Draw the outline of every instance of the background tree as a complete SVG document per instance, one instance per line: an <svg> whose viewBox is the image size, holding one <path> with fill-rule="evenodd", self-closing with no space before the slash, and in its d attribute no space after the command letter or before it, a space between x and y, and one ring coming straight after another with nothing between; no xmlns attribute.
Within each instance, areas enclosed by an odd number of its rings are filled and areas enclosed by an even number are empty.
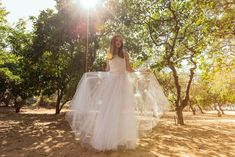
<svg viewBox="0 0 235 157"><path fill-rule="evenodd" d="M63 3L63 6L60 5L58 12L56 13L51 10L42 11L38 18L34 20L35 33L35 37L33 40L33 61L35 65L36 70L39 74L40 90L42 93L42 95L51 95L56 93L57 97L56 104L56 114L58 114L62 108L65 103L71 99L72 94L74 91L77 83L81 76L84 72L84 58L85 48L80 39L77 30L77 23L76 21L80 14L68 3Z"/></svg>
<svg viewBox="0 0 235 157"><path fill-rule="evenodd" d="M147 57L150 61L149 64L153 70L155 69L167 72L168 74L167 68L171 70L172 77L174 81L174 85L176 90L175 94L175 100L174 104L179 125L180 124L184 124L182 112L187 105L190 99L190 88L198 66L200 63L200 58L210 51L212 52L211 46L217 39L217 35L221 33L218 28L218 25L223 25L228 28L232 27L232 22L230 21L221 20L220 17L225 17L231 18L232 10L227 11L226 9L220 10L220 6L213 2L207 3L199 1L176 1L178 0L170 1L143 1L134 0L126 2L121 2L116 5L110 5L110 9L115 13L115 18L107 22L109 27L106 32L110 32L110 28L118 31L127 32L133 36L141 34L144 34L144 40L139 37L139 41L145 41L147 44ZM184 88L181 80L180 79L181 71L188 72L188 80ZM219 17L210 15L216 11L221 16ZM110 4L115 3L114 1L109 1ZM227 29L223 28L224 32ZM143 50L143 45L140 46Z"/></svg>
<svg viewBox="0 0 235 157"><path fill-rule="evenodd" d="M117 32L121 33L124 39L125 51L128 51L131 57L132 66L138 70L145 68L150 68L162 85L166 94L171 102L176 112L178 124L184 124L182 111L188 104L193 110L197 106L202 110L213 104L220 104L220 106L234 102L234 96L229 92L234 85L234 81L233 77L234 71L234 15L235 5L233 1L182 1L178 0L168 1L142 1L138 0L122 1L109 0L99 4L96 9L92 9L88 17L84 8L70 0L56 0L56 10L52 10L48 9L41 12L39 16L30 18L34 23L34 27L32 32L25 31L25 23L22 19L15 27L9 27L5 18L7 13L5 9L1 7L0 18L1 22L0 33L3 38L0 39L1 51L0 71L1 91L1 98L6 91L11 91L15 100L20 97L22 102L28 98L34 96L52 96L56 95L56 113L58 114L66 102L71 99L80 78L85 71L91 71L104 70L105 64L105 55L108 48L111 37ZM87 39L89 49L87 54L86 43ZM89 27L87 27L87 20L89 20ZM219 78L220 74L224 77Z"/></svg>
<svg viewBox="0 0 235 157"><path fill-rule="evenodd" d="M10 70L13 74L18 76L20 78L17 80L12 82L10 90L12 94L14 99L16 112L19 112L21 107L26 103L26 99L33 96L33 95L37 95L36 84L37 86L37 80L34 73L33 68L31 65L30 53L32 52L32 40L33 36L31 32L26 31L26 22L23 20L19 20L15 27L11 29L9 36L9 44L10 50L12 55L16 56L16 62L11 66Z"/></svg>

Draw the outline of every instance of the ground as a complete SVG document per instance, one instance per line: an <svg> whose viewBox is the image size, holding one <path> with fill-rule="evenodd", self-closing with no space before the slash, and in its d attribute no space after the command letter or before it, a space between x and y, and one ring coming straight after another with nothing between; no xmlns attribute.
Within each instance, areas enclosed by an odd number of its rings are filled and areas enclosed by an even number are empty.
<svg viewBox="0 0 235 157"><path fill-rule="evenodd" d="M34 109L24 108L20 114L16 114L12 109L1 107L0 112L0 157L153 157L157 156L162 157L168 156L177 157L235 157L235 112L227 112L221 117L217 117L216 112L208 112L205 114L192 115L192 113L186 112L184 114L186 126L176 126L174 120L174 113L167 113L153 130L146 136L140 139L138 148L131 150L127 150L121 149L117 151L97 152L91 149L81 146L78 140L75 140L70 128L65 119L65 110L59 115L54 115L54 110L50 109Z"/></svg>

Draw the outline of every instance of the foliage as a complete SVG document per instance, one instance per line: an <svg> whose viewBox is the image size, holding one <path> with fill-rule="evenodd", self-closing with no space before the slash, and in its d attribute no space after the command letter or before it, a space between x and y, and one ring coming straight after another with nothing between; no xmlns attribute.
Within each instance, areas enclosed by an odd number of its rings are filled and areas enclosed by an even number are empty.
<svg viewBox="0 0 235 157"><path fill-rule="evenodd" d="M101 1L100 5L97 5L96 9L90 10L88 18L85 10L75 4L75 2L70 0L56 0L56 10L49 9L41 11L39 16L30 18L34 24L33 32L27 32L25 28L26 24L24 20L19 20L15 27L9 25L6 20L7 11L0 5L0 71L1 97L7 89L11 90L15 97L21 97L24 99L33 96L49 95L57 95L56 102L56 113L59 113L64 104L72 98L78 82L84 72L89 71L105 70L106 56L111 37L117 32L122 34L124 40L125 50L129 52L132 66L138 70L150 68L162 85L177 114L179 123L184 124L182 112L185 107L190 103L204 107L214 104L219 104L234 103L234 75L235 62L234 49L234 29L235 3L231 1L220 0L198 1L192 0L142 1L138 0L120 1L113 0ZM89 28L87 24L89 19Z"/></svg>

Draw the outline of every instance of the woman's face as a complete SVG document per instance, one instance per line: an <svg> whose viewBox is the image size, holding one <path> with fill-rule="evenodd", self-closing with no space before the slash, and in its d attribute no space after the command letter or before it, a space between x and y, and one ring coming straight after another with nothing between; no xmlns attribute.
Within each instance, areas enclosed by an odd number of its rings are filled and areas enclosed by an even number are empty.
<svg viewBox="0 0 235 157"><path fill-rule="evenodd" d="M122 45L122 38L118 36L115 38L115 46L116 48L120 48Z"/></svg>

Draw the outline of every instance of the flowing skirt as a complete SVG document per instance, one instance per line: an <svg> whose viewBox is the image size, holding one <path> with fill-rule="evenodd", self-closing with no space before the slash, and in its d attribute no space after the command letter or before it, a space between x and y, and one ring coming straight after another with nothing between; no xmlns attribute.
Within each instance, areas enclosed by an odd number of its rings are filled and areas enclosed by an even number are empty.
<svg viewBox="0 0 235 157"><path fill-rule="evenodd" d="M169 109L169 103L154 75L150 73L132 73L116 74L109 72L89 72L84 74L79 83L75 94L70 103L69 110L66 115L68 121L77 138L83 143L88 143L94 148L101 151L108 150L114 150L118 148L118 146L124 146L128 149L135 148L139 136L151 129L157 124L161 115Z"/></svg>

